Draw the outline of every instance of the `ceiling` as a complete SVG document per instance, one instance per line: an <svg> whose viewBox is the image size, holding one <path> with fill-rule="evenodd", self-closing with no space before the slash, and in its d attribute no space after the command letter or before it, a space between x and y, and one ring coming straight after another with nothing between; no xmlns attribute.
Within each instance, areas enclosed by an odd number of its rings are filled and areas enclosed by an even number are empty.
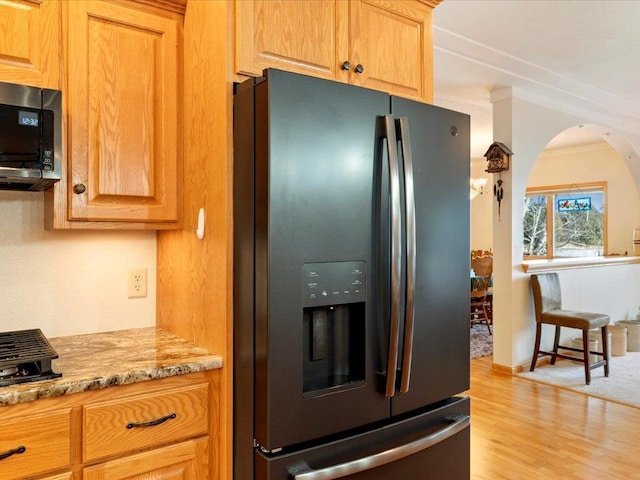
<svg viewBox="0 0 640 480"><path fill-rule="evenodd" d="M492 111L490 95L493 90L512 86L515 96L591 120L597 127L569 129L559 136L548 146L553 148L598 141L612 129L635 134L640 133L640 1L632 0L561 0L445 0L434 10L434 103L471 114L472 144L472 158L481 157L492 142Z"/></svg>

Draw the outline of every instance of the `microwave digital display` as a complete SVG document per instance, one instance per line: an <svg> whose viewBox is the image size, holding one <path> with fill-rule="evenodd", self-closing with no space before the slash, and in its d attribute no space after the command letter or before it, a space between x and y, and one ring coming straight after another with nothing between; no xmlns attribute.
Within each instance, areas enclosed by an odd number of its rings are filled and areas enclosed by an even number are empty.
<svg viewBox="0 0 640 480"><path fill-rule="evenodd" d="M38 112L19 110L18 113L18 124L24 126L39 127L39 116Z"/></svg>

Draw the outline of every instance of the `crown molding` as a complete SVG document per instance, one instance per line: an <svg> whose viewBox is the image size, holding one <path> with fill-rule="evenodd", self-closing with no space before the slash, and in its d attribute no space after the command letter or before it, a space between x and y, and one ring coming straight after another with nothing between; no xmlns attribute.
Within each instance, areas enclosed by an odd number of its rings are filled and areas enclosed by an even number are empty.
<svg viewBox="0 0 640 480"><path fill-rule="evenodd" d="M495 72L503 80L503 84L514 86L491 91L491 103L509 98L517 98L561 111L591 121L611 126L630 133L634 133L640 130L640 105L635 105L632 110L638 113L630 113L629 99L600 89L552 71L438 26L434 26L434 50L438 52Z"/></svg>

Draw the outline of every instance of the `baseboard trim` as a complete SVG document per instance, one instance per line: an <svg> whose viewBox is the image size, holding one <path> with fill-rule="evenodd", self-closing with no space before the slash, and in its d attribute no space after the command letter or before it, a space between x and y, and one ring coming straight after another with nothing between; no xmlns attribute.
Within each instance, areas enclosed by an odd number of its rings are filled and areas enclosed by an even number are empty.
<svg viewBox="0 0 640 480"><path fill-rule="evenodd" d="M492 371L502 374L510 375L514 375L524 370L524 365L512 367L495 363L492 363Z"/></svg>
<svg viewBox="0 0 640 480"><path fill-rule="evenodd" d="M519 365L512 367L495 363L492 363L492 369L494 372L509 375L515 375L529 369L530 365L529 363ZM550 363L551 357L547 357L549 356L539 358L536 365L537 367L548 364Z"/></svg>

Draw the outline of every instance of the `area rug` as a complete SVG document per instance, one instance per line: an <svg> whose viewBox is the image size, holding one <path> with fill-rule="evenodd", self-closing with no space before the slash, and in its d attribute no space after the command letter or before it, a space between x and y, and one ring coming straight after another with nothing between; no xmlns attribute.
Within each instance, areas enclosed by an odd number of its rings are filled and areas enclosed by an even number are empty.
<svg viewBox="0 0 640 480"><path fill-rule="evenodd" d="M492 355L493 351L493 338L489 333L485 324L475 324L471 326L470 337L470 358L472 359Z"/></svg>
<svg viewBox="0 0 640 480"><path fill-rule="evenodd" d="M519 377L550 385L557 386L599 398L635 407L640 409L640 352L628 352L623 356L611 356L609 377L604 377L604 369L600 367L591 371L591 385L585 385L584 370L583 364L569 360L558 360L555 366L548 364L536 368L534 372L524 372L517 374Z"/></svg>

